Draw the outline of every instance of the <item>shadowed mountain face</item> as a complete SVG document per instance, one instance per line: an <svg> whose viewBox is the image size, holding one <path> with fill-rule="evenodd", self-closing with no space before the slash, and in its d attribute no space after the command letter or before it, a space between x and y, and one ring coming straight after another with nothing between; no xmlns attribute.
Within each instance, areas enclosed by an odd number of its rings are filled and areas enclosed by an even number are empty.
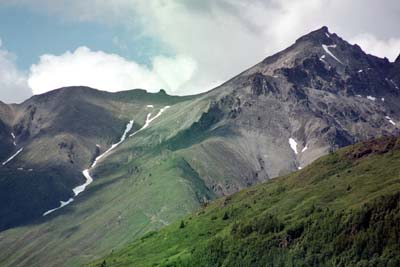
<svg viewBox="0 0 400 267"><path fill-rule="evenodd" d="M319 157L340 147L377 136L398 134L400 124L400 57L394 63L366 54L356 45L351 45L324 27L300 38L289 48L264 60L218 87L204 94L188 97L167 96L163 91L156 94L149 94L142 90L132 90L113 94L82 87L64 88L33 97L19 105L0 104L0 160L7 163L0 166L0 230L10 229L0 233L0 261L6 266L45 266L73 265L95 258L113 247L122 245L141 236L149 230L160 228L212 199L231 194L241 189L304 167ZM71 204L45 217L43 213L73 196L73 188L86 182L82 172L90 166L95 158L119 141L130 119L134 123L125 140L90 170L94 182ZM47 249L30 253L31 247L42 247L46 245ZM60 238L65 239L62 246L50 245ZM23 252L17 255L13 251L17 249ZM133 136L129 135L146 126ZM164 106L171 106L161 113Z"/></svg>

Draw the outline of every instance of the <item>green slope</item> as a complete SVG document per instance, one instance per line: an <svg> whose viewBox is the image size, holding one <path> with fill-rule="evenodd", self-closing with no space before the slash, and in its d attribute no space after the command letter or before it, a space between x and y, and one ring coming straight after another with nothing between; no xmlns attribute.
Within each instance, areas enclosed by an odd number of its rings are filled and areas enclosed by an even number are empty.
<svg viewBox="0 0 400 267"><path fill-rule="evenodd" d="M9 229L0 233L0 266L76 266L95 259L109 252L111 248L118 248L152 230L158 229L197 209L204 200L215 198L214 192L210 191L196 172L188 163L182 153L166 149L163 144L165 140L193 123L208 106L208 102L184 98L179 101L169 102L153 99L141 104L137 112L133 111L125 114L129 118L134 118L137 123L136 129L141 127L148 112L157 113L164 105L172 105L160 117L153 121L149 127L136 135L128 138L107 157L100 161L91 173L95 181L68 206L50 215L23 226ZM145 104L154 104L154 110L145 109Z"/></svg>
<svg viewBox="0 0 400 267"><path fill-rule="evenodd" d="M278 266L400 266L400 138L388 137L355 145L323 157L301 171L243 190L236 194L213 202L192 215L157 232L150 232L139 240L87 266Z"/></svg>
<svg viewBox="0 0 400 267"><path fill-rule="evenodd" d="M61 200L66 200L73 196L72 188L84 183L85 179L82 174L82 170L87 168L98 154L103 152L119 140L128 122L132 119L136 120L133 129L140 128L149 112L157 112L159 108L168 105L172 105L191 99L192 97L169 96L163 91L156 93L148 93L140 89L113 93L104 92L86 87L72 87L55 90L41 95L34 96L21 104L7 106L0 103L0 158L2 163L22 147L23 151L14 159L5 165L0 164L0 232L7 229L21 225L29 224L42 217L43 212L58 206ZM146 104L152 104L155 109L146 108ZM15 134L16 140L12 139L11 133Z"/></svg>

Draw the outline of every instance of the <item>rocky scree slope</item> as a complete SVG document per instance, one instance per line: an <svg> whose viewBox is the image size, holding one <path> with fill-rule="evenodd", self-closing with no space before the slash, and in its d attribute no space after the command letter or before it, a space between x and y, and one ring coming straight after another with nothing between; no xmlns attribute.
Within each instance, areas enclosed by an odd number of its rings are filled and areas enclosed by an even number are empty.
<svg viewBox="0 0 400 267"><path fill-rule="evenodd" d="M290 47L281 52L266 59L203 96L211 102L210 108L198 122L177 137L177 142L171 144L171 149L185 149L193 146L196 150L195 154L212 152L209 161L205 156L200 160L189 160L194 155L188 151L188 160L193 168L200 174L215 191L221 195L226 195L246 186L302 168L320 156L344 146L373 137L398 133L400 124L400 90L398 86L400 82L400 58L393 62L364 53L358 45L351 45L324 27L300 38ZM217 174L209 175L207 168L215 159L231 162ZM219 176L223 177L221 181L215 178Z"/></svg>

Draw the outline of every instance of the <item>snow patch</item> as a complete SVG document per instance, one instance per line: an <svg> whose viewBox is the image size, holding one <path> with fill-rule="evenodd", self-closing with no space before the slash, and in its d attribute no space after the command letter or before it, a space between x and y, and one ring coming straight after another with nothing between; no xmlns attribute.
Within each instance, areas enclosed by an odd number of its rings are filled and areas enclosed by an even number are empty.
<svg viewBox="0 0 400 267"><path fill-rule="evenodd" d="M298 170L301 170L303 168L300 166L299 165Z"/></svg>
<svg viewBox="0 0 400 267"><path fill-rule="evenodd" d="M134 120L131 120L126 126L125 130L118 143L114 144L106 151L95 159L95 160L91 166L90 169L83 170L82 173L86 180L85 183L74 188L73 189L73 190L75 197L77 196L84 191L85 191L86 187L92 183L93 179L90 174L90 170L92 168L97 164L98 160L106 156L109 152L120 144L125 140L127 135L132 128ZM65 201L60 201L60 206L54 209L47 211L42 215L45 216L71 203L75 199L71 198L68 201L64 202ZM96 145L97 147L101 147L97 144Z"/></svg>
<svg viewBox="0 0 400 267"><path fill-rule="evenodd" d="M384 102L385 100L385 98L381 98L381 101Z"/></svg>
<svg viewBox="0 0 400 267"><path fill-rule="evenodd" d="M122 143L126 139L127 135L131 130L133 126L134 121L132 119L126 126L125 130L118 143L114 144L106 151L95 159L95 160L89 169L86 169L81 172L86 179L85 183L77 187L73 188L74 195L77 196L81 193L85 191L86 187L93 182L93 178L90 174L90 170L95 167L97 163L100 159L104 157L112 150ZM151 113L148 114L145 125L137 131L130 135L131 136L148 127L152 121L159 117L164 111L171 106L166 106L161 109L155 117L151 117ZM49 210L43 213L43 217L73 202L75 198L71 198L65 202L60 200L60 206L54 209ZM97 144L96 145L97 147L101 147Z"/></svg>
<svg viewBox="0 0 400 267"><path fill-rule="evenodd" d="M150 108L154 108L154 106L152 105L148 105L145 107Z"/></svg>
<svg viewBox="0 0 400 267"><path fill-rule="evenodd" d="M400 89L399 88L395 82L391 79L388 79L386 76L385 80L389 83L393 85L396 89Z"/></svg>
<svg viewBox="0 0 400 267"><path fill-rule="evenodd" d="M86 182L82 185L75 187L73 190L75 197L77 196L85 190L87 186L93 182L93 178L90 176L88 168L82 172L85 178L86 178ZM74 198L70 198L66 201L60 201L60 203L59 207L44 212L42 216L45 216L53 212L66 206L74 201ZM31 171L32 169L28 170Z"/></svg>
<svg viewBox="0 0 400 267"><path fill-rule="evenodd" d="M308 148L307 144L302 150L301 153L305 152Z"/></svg>
<svg viewBox="0 0 400 267"><path fill-rule="evenodd" d="M90 176L89 169L86 169L82 172L87 181L83 184L74 188L73 190L75 197L77 196L85 190L87 186L93 182L93 178ZM60 201L60 203L59 207L44 212L42 216L45 216L53 212L66 206L74 201L74 198L70 198L66 201Z"/></svg>
<svg viewBox="0 0 400 267"><path fill-rule="evenodd" d="M343 65L344 65L342 61L341 61L334 55L332 55L334 54L330 52L329 48L336 48L336 45L322 45L322 46L326 53L328 53L330 56Z"/></svg>
<svg viewBox="0 0 400 267"><path fill-rule="evenodd" d="M73 190L75 197L81 193L85 191L86 187L93 182L93 178L90 174L90 170L95 167L97 163L100 159L105 157L108 153L122 143L126 139L127 135L131 130L133 126L134 121L132 119L126 126L125 130L118 143L114 144L107 150L102 154L97 157L89 169L86 169L81 172L86 179L85 183L74 188ZM137 131L129 136L132 136L148 127L152 121L159 117L164 111L171 106L166 106L161 109L155 117L151 117L151 113L148 114L146 120L145 125ZM60 206L54 209L49 210L43 213L43 217L73 202L75 198L71 198L65 202L60 200ZM101 147L97 144L96 145L97 147Z"/></svg>
<svg viewBox="0 0 400 267"><path fill-rule="evenodd" d="M399 88L395 82L391 79L390 78L390 82L394 85L396 89L400 89Z"/></svg>
<svg viewBox="0 0 400 267"><path fill-rule="evenodd" d="M367 96L367 100L368 99L372 101L375 101L376 99L376 97L371 96Z"/></svg>
<svg viewBox="0 0 400 267"><path fill-rule="evenodd" d="M329 38L330 38L330 34L326 32L325 35Z"/></svg>
<svg viewBox="0 0 400 267"><path fill-rule="evenodd" d="M357 93L356 97L360 97L361 99L362 96L358 94Z"/></svg>
<svg viewBox="0 0 400 267"><path fill-rule="evenodd" d="M20 148L18 151L5 161L1 164L4 166L5 165L13 159L20 153L23 151L23 148Z"/></svg>
<svg viewBox="0 0 400 267"><path fill-rule="evenodd" d="M385 117L389 122L390 123L395 126L397 124L390 118L392 117L387 116Z"/></svg>
<svg viewBox="0 0 400 267"><path fill-rule="evenodd" d="M49 210L45 212L44 212L42 216L45 216L59 209L60 209L65 206L69 204L75 200L72 198L71 198L66 201L60 201L60 206L56 208Z"/></svg>
<svg viewBox="0 0 400 267"><path fill-rule="evenodd" d="M151 117L152 113L148 113L146 119L145 124L140 129L135 132L131 134L130 133L130 137L135 135L148 127L149 127L150 123L160 116L166 109L170 108L170 106L166 106L163 108L161 108L159 112L153 117Z"/></svg>
<svg viewBox="0 0 400 267"><path fill-rule="evenodd" d="M293 150L295 154L298 154L297 147L297 143L293 138L289 138L289 143L292 150Z"/></svg>
<svg viewBox="0 0 400 267"><path fill-rule="evenodd" d="M357 71L359 72L357 73L362 73L364 71L361 69Z"/></svg>
<svg viewBox="0 0 400 267"><path fill-rule="evenodd" d="M77 196L85 190L87 186L93 182L93 178L90 176L89 169L85 169L82 173L83 175L86 179L85 183L81 185L74 188L73 191L75 195L76 196Z"/></svg>
<svg viewBox="0 0 400 267"><path fill-rule="evenodd" d="M128 124L127 124L124 132L120 139L120 141L114 144L108 149L103 153L97 157L91 166L91 168L95 167L97 163L101 158L105 157L108 153L114 149L123 142L126 138L126 136L132 128L133 126L134 120L130 120Z"/></svg>
<svg viewBox="0 0 400 267"><path fill-rule="evenodd" d="M324 60L326 56L324 55L322 55L319 59L320 61L326 64L329 64Z"/></svg>
<svg viewBox="0 0 400 267"><path fill-rule="evenodd" d="M13 145L16 146L17 145L15 140L16 138L14 133L12 131L11 134L13 141Z"/></svg>

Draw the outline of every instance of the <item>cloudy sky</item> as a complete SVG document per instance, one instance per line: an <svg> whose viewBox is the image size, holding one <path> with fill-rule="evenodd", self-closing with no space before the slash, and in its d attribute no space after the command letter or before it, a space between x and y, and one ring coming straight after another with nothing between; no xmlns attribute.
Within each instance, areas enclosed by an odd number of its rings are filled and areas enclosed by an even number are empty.
<svg viewBox="0 0 400 267"><path fill-rule="evenodd" d="M34 94L40 94L59 87L75 85L85 85L104 90L113 91L141 88L154 92L164 87L170 94L191 94L206 91L253 65L267 56L285 48L301 36L324 25L352 43L357 43L367 52L393 61L400 52L400 2L395 0L205 0L6 0L0 0L0 100L7 102L20 102Z"/></svg>

